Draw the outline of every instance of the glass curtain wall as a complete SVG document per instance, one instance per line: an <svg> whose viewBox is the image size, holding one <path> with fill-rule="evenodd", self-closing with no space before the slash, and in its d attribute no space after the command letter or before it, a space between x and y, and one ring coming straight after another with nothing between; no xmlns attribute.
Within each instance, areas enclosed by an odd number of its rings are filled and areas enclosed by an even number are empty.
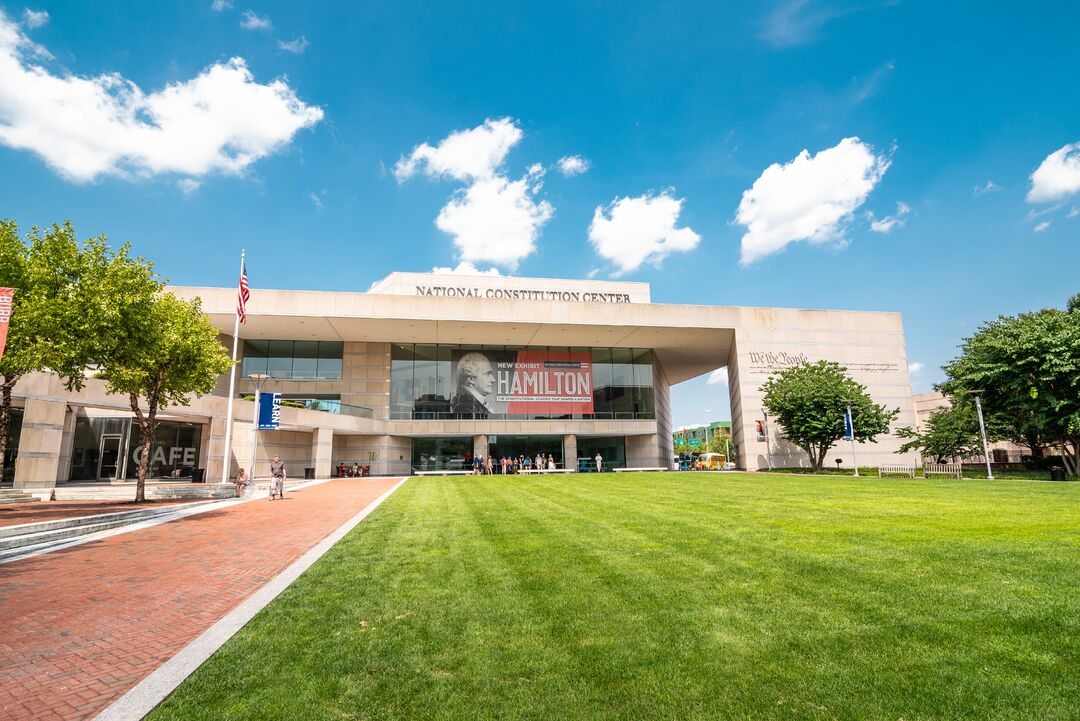
<svg viewBox="0 0 1080 721"><path fill-rule="evenodd" d="M392 344L391 349L391 385L390 418L397 420L426 419L589 419L612 420L654 419L653 353L650 349L492 346L416 344ZM553 403L537 400L536 388L511 389L510 383L536 371L542 374L543 390L556 393L567 400ZM575 369L590 366L591 386L582 399L580 386L563 386ZM507 366L532 364L527 371L506 371Z"/></svg>
<svg viewBox="0 0 1080 721"><path fill-rule="evenodd" d="M139 425L129 418L96 418L78 417L75 424L70 479L74 481L110 480L116 478L132 480L137 477L140 448ZM200 424L171 421L159 421L150 452L148 478L190 478L194 467L199 463L201 444L201 428Z"/></svg>
<svg viewBox="0 0 1080 721"><path fill-rule="evenodd" d="M602 459L602 469L626 468L625 438L621 436L611 437L600 437L578 436L577 441L577 463L579 472L596 472L595 456L599 453Z"/></svg>
<svg viewBox="0 0 1080 721"><path fill-rule="evenodd" d="M338 380L342 378L343 355L343 342L335 341L248 340L243 342L243 357L242 374L245 378L255 374L267 374L274 378L296 380Z"/></svg>
<svg viewBox="0 0 1080 721"><path fill-rule="evenodd" d="M412 439L412 468L416 471L459 470L468 470L472 469L473 447L473 438L469 437L417 437Z"/></svg>

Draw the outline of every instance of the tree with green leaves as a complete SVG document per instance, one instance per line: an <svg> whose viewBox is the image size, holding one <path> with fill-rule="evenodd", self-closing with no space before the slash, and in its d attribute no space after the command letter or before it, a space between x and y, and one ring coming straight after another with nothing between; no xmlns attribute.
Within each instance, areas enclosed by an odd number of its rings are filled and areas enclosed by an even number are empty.
<svg viewBox="0 0 1080 721"><path fill-rule="evenodd" d="M706 444L706 451L714 453L727 453L730 446L731 432L729 428L721 427L717 427L710 436Z"/></svg>
<svg viewBox="0 0 1080 721"><path fill-rule="evenodd" d="M137 476L136 502L145 501L145 482L159 410L171 406L188 406L190 395L200 396L212 392L220 375L227 372L232 362L225 348L217 339L218 333L202 311L200 299L182 300L163 290L155 277L144 277L140 284L135 278L128 301L119 298L118 303L131 316L130 322L119 331L106 356L101 359L97 376L106 382L108 392L126 396L139 426L141 444Z"/></svg>
<svg viewBox="0 0 1080 721"><path fill-rule="evenodd" d="M942 368L948 378L937 387L953 399L979 392L987 422L1005 426L1004 437L1032 448L1034 456L1043 445L1060 444L1068 472L1072 475L1080 474L1080 297L1072 296L1066 310L1050 309L999 318L984 324L961 344L961 355Z"/></svg>
<svg viewBox="0 0 1080 721"><path fill-rule="evenodd" d="M109 319L102 307L101 290L114 264L126 259L126 248L115 254L109 252L103 235L80 243L70 222L55 224L44 230L34 227L25 238L20 237L15 221L3 220L0 224L0 287L15 288L5 352L0 360L0 459L4 456L9 440L13 388L19 380L31 372L51 371L63 379L69 391L81 389L84 385L86 368L93 363L108 328Z"/></svg>
<svg viewBox="0 0 1080 721"><path fill-rule="evenodd" d="M932 458L939 463L954 459L983 454L979 424L973 404L969 401L940 408L932 412L928 418L925 427L921 432L911 427L903 427L896 430L897 437L908 440L899 448L898 453L906 453L916 449L925 458Z"/></svg>
<svg viewBox="0 0 1080 721"><path fill-rule="evenodd" d="M763 385L763 404L772 419L783 428L785 438L808 453L813 472L820 470L829 449L844 436L844 421L847 405L851 406L856 441L873 442L877 436L888 432L890 424L899 415L899 409L889 410L883 405L874 403L864 386L851 379L842 365L829 361L818 361L814 363L804 362L773 373Z"/></svg>

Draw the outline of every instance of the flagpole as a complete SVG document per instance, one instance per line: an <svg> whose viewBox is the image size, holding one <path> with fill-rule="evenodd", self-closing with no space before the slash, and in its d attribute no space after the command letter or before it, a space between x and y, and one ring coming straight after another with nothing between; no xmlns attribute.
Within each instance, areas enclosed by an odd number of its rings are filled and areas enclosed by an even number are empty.
<svg viewBox="0 0 1080 721"><path fill-rule="evenodd" d="M238 310L234 318L234 325L232 355L233 364L230 369L230 375L226 416L226 425L221 483L227 483L230 467L231 437L233 417L233 405L235 393L236 366L238 347L238 337L240 317ZM244 270L244 262L245 254L242 248L240 272L242 276Z"/></svg>

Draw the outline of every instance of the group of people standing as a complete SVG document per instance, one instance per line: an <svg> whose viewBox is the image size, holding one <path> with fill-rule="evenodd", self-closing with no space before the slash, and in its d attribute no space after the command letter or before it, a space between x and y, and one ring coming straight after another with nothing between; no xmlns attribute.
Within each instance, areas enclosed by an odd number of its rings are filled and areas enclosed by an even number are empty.
<svg viewBox="0 0 1080 721"><path fill-rule="evenodd" d="M537 470L555 470L557 466L553 455L540 452L533 459L522 454L516 457L506 457L494 458L490 456L486 457L479 455L473 456L473 469L474 475L512 474Z"/></svg>

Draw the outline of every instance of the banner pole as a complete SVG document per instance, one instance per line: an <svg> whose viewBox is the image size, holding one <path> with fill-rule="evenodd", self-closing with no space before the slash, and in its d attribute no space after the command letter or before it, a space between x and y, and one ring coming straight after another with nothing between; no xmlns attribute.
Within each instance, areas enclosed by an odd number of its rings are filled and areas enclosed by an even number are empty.
<svg viewBox="0 0 1080 721"><path fill-rule="evenodd" d="M238 348L239 312L235 312L234 321L233 342L231 358L233 362L230 371L226 416L226 422L221 483L227 483L230 467L230 451L233 417L233 405L235 392L236 366ZM243 274L245 252L242 248L240 270Z"/></svg>

